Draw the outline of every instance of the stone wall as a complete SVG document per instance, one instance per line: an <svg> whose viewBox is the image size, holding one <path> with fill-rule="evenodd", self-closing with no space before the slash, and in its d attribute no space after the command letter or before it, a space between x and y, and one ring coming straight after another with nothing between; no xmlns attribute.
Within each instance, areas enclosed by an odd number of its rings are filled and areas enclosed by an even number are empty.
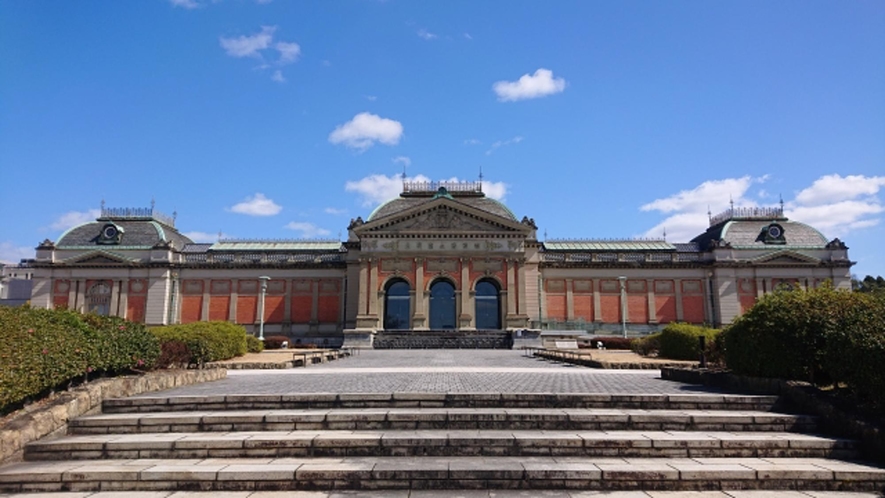
<svg viewBox="0 0 885 498"><path fill-rule="evenodd" d="M0 465L21 460L23 449L26 444L47 436L65 434L69 420L87 414L100 411L103 399L125 397L142 393L163 390L186 385L222 379L227 376L227 370L223 368L209 368L197 370L173 370L152 372L139 376L130 376L96 380L38 402L16 413L12 414L0 424Z"/></svg>

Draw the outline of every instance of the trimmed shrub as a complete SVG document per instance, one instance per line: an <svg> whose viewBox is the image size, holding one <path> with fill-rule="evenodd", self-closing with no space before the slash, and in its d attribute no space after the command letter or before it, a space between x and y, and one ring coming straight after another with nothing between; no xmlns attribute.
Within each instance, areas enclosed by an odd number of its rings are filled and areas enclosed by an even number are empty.
<svg viewBox="0 0 885 498"><path fill-rule="evenodd" d="M590 347L595 349L599 347L598 344L601 342L606 350L630 350L631 348L632 340L628 338L613 336L608 337L597 337L590 340Z"/></svg>
<svg viewBox="0 0 885 498"><path fill-rule="evenodd" d="M636 338L631 341L631 349L638 354L645 356L656 356L660 349L660 342L661 332L651 334L640 338Z"/></svg>
<svg viewBox="0 0 885 498"><path fill-rule="evenodd" d="M670 323L661 331L659 342L660 342L659 357L677 360L698 360L700 356L700 337L706 337L705 348L708 350L713 347L716 336L722 331L701 326L683 323Z"/></svg>
<svg viewBox="0 0 885 498"><path fill-rule="evenodd" d="M133 369L151 369L160 353L158 342L142 326L122 319L81 314L65 309L53 310L24 307L0 307L0 381L0 411L53 388L66 385L79 378L85 378L92 373L118 373Z"/></svg>
<svg viewBox="0 0 885 498"><path fill-rule="evenodd" d="M284 342L289 342L289 338L286 336L275 335L265 337L264 344L265 349L271 350L282 349Z"/></svg>
<svg viewBox="0 0 885 498"><path fill-rule="evenodd" d="M183 342L187 347L191 354L190 364L201 365L207 362L224 360L245 354L247 350L245 329L241 326L225 322L196 322L187 324L163 326L151 329L151 331L162 343L173 340Z"/></svg>
<svg viewBox="0 0 885 498"><path fill-rule="evenodd" d="M132 369L147 370L152 369L160 355L160 347L159 342L154 335L150 334L143 324L128 321L122 318L89 314L82 317L85 323L97 332L100 337L98 342L99 354L98 362L95 366L98 370L113 372L119 372Z"/></svg>
<svg viewBox="0 0 885 498"><path fill-rule="evenodd" d="M246 337L247 348L247 352L252 353L256 353L260 352L264 350L264 343L256 337L252 335L247 334Z"/></svg>
<svg viewBox="0 0 885 498"><path fill-rule="evenodd" d="M161 354L157 361L157 368L186 368L190 363L192 358L192 354L186 343L178 340L169 340L161 343Z"/></svg>

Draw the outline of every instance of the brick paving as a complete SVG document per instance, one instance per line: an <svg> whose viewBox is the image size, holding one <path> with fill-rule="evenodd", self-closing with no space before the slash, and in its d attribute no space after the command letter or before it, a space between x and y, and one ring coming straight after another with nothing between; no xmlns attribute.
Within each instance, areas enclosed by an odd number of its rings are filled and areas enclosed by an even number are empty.
<svg viewBox="0 0 885 498"><path fill-rule="evenodd" d="M658 370L600 370L562 364L525 356L519 351L485 350L366 350L355 356L332 362L284 370L252 370L230 371L227 379L165 391L163 395L176 396L199 395L312 393L321 392L381 393L398 392L551 393L670 394L716 391L698 386L662 380ZM148 392L144 397L157 396Z"/></svg>

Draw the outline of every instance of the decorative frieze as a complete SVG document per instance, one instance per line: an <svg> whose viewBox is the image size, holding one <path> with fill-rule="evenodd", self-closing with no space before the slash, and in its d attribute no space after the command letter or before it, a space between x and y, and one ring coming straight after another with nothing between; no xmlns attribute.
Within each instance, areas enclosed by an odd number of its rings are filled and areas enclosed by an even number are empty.
<svg viewBox="0 0 885 498"><path fill-rule="evenodd" d="M427 259L427 272L456 272L458 269L458 261L455 259L447 259L442 258L438 259Z"/></svg>
<svg viewBox="0 0 885 498"><path fill-rule="evenodd" d="M511 240L506 242L488 239L458 239L412 238L381 241L377 240L367 240L362 243L361 248L364 252L420 252L424 253L441 252L451 252L455 251L459 253L469 252L524 252L525 248L524 241Z"/></svg>

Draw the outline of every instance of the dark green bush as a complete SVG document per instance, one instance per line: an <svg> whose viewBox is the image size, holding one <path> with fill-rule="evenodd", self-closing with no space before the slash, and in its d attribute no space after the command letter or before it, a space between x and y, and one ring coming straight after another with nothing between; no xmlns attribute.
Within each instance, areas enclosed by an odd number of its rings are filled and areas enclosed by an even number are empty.
<svg viewBox="0 0 885 498"><path fill-rule="evenodd" d="M248 353L256 353L260 352L264 350L264 343L256 337L252 335L246 335L247 349Z"/></svg>
<svg viewBox="0 0 885 498"><path fill-rule="evenodd" d="M160 354L159 342L154 335L150 334L143 324L128 321L122 318L89 314L82 317L87 324L98 333L100 339L98 343L99 353L98 363L94 367L99 370L111 372L121 372L131 369L148 370L153 368Z"/></svg>
<svg viewBox="0 0 885 498"><path fill-rule="evenodd" d="M659 332L631 340L631 349L638 354L645 356L656 356L660 349L660 341L661 333Z"/></svg>
<svg viewBox="0 0 885 498"><path fill-rule="evenodd" d="M606 350L630 350L631 348L632 340L628 338L613 336L609 336L607 337L596 337L590 340L590 347L596 349L600 346L597 345L601 342Z"/></svg>
<svg viewBox="0 0 885 498"><path fill-rule="evenodd" d="M245 329L241 326L225 322L197 322L186 324L164 326L151 329L161 343L174 340L184 343L192 355L190 364L201 365L207 362L224 360L245 354L247 349Z"/></svg>
<svg viewBox="0 0 885 498"><path fill-rule="evenodd" d="M706 337L705 348L709 349L713 346L716 336L722 331L701 326L683 323L670 323L660 333L660 342L659 357L677 360L698 360L700 356L700 337Z"/></svg>
<svg viewBox="0 0 885 498"><path fill-rule="evenodd" d="M160 352L158 343L142 326L122 319L84 315L66 309L52 310L23 307L14 308L0 307L0 381L0 410L4 411L9 407L54 388L65 385L76 379L85 378L92 373L118 373L133 369L148 369L153 367Z"/></svg>
<svg viewBox="0 0 885 498"><path fill-rule="evenodd" d="M192 354L188 347L184 342L177 340L168 340L161 343L161 353L157 363L157 368L187 368L191 362Z"/></svg>
<svg viewBox="0 0 885 498"><path fill-rule="evenodd" d="M282 349L284 342L289 342L289 338L287 336L276 335L265 337L264 344L265 349L272 350L278 349Z"/></svg>

